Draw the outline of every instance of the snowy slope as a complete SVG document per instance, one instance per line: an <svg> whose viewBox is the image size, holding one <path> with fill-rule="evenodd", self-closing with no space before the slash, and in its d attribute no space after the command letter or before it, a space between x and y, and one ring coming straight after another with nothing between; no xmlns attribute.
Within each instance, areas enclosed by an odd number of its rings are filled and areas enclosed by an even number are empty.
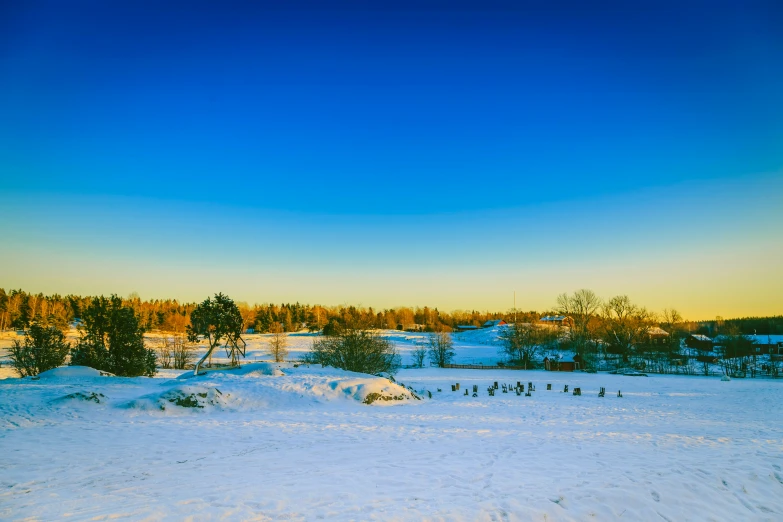
<svg viewBox="0 0 783 522"><path fill-rule="evenodd" d="M59 370L60 375L0 381L0 520L119 519L146 520L783 520L783 421L774 408L783 398L783 382L670 376L635 377L519 371L418 369L401 371L396 379L424 398L363 404L369 393L413 394L385 379L318 367L262 364L192 378L173 370L158 378L127 379ZM485 389L492 382L535 382L533 397L499 393L490 398ZM457 381L463 390L476 383L479 397L449 391ZM564 384L583 388L581 398L562 392ZM600 386L608 388L606 398L596 396ZM177 399L204 407L176 405Z"/></svg>

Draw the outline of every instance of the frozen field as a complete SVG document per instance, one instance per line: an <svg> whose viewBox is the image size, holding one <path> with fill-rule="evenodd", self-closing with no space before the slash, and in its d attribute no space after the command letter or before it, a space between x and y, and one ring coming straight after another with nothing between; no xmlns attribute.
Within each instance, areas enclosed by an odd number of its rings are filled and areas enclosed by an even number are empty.
<svg viewBox="0 0 783 522"><path fill-rule="evenodd" d="M519 371L414 369L400 371L396 379L425 397L420 401L387 380L330 369L260 364L194 378L177 378L181 371L165 371L156 378L127 379L84 375L73 369L36 380L0 380L0 520L105 520L486 520L783 520L783 382L666 376L635 377ZM531 398L501 393L489 398L486 388L494 380L509 383L532 381L537 387ZM370 393L404 396L405 400L363 404ZM477 398L450 391L454 383L480 386ZM562 393L563 385L582 387L582 397ZM597 398L599 386L607 387L607 397Z"/></svg>

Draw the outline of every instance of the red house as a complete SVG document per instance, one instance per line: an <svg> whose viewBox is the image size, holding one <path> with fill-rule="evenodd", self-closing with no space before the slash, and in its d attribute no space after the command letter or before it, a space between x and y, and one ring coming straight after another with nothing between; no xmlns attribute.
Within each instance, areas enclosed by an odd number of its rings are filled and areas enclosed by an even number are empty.
<svg viewBox="0 0 783 522"><path fill-rule="evenodd" d="M576 370L580 370L582 361L581 356L577 355L574 356L570 355L565 355L551 358L545 357L544 361L545 369L548 371L561 371L572 372Z"/></svg>

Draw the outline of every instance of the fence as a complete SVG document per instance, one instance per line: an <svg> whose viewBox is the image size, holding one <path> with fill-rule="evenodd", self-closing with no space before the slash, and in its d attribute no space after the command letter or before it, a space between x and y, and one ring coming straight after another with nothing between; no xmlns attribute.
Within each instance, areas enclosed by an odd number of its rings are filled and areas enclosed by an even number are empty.
<svg viewBox="0 0 783 522"><path fill-rule="evenodd" d="M468 365L450 364L446 364L443 368L466 369L483 369L498 370L496 369L505 370L525 370L525 367L519 366L510 366L502 365L504 366L494 365Z"/></svg>

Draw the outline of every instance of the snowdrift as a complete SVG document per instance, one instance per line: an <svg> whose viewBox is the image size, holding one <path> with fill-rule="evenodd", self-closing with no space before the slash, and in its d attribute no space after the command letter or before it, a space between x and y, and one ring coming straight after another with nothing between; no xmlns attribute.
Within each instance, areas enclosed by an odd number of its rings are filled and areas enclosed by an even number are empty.
<svg viewBox="0 0 783 522"><path fill-rule="evenodd" d="M382 378L362 378L360 379L334 380L322 385L316 385L310 390L315 396L333 400L341 397L355 400L367 404L389 404L400 401L420 400L417 395L397 384L392 383Z"/></svg>
<svg viewBox="0 0 783 522"><path fill-rule="evenodd" d="M150 394L130 401L120 407L149 411L171 411L189 409L238 409L238 398L229 393L223 392L217 387L194 385L187 385L171 388L162 392Z"/></svg>
<svg viewBox="0 0 783 522"><path fill-rule="evenodd" d="M354 403L368 405L387 405L418 400L418 396L413 392L385 378L345 371L333 368L285 363L252 363L239 368L224 368L209 370L195 377L191 372L184 372L175 379L161 383L153 392L119 404L122 408L146 411L160 411L173 414L189 411L252 411L279 408L311 407L321 403Z"/></svg>
<svg viewBox="0 0 783 522"><path fill-rule="evenodd" d="M47 380L62 379L67 380L103 377L112 377L113 374L85 366L63 366L40 373L37 377L30 377L34 380Z"/></svg>

